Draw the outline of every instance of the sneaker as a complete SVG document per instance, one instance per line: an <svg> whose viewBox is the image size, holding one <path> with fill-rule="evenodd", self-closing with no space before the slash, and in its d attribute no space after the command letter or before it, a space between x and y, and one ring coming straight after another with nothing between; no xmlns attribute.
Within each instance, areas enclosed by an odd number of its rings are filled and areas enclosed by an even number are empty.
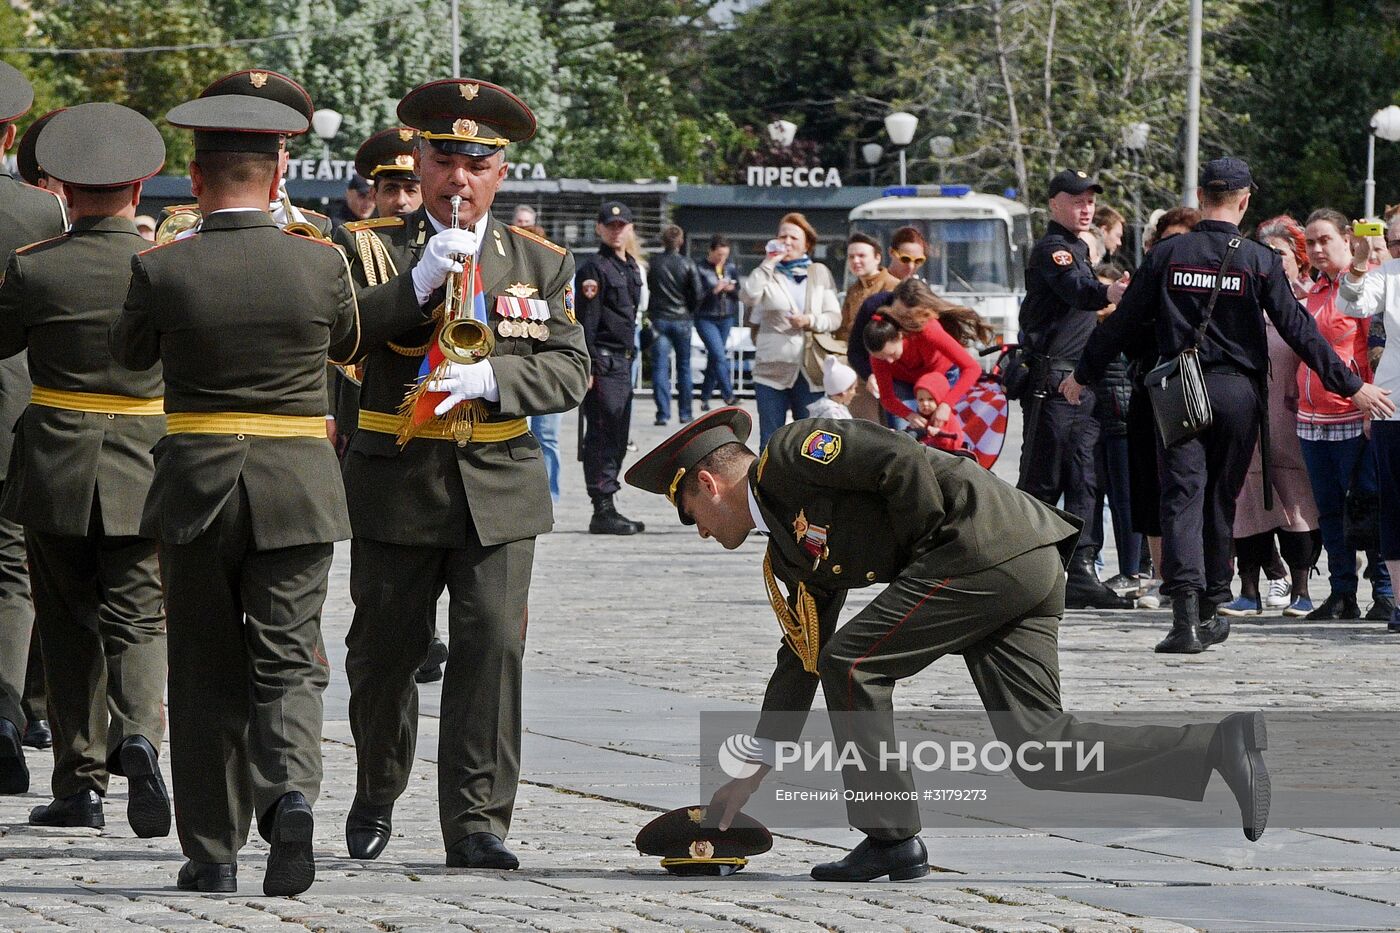
<svg viewBox="0 0 1400 933"><path fill-rule="evenodd" d="M1160 609L1166 601L1161 593L1162 580L1150 580L1136 600L1136 607L1142 609Z"/></svg>
<svg viewBox="0 0 1400 933"><path fill-rule="evenodd" d="M1235 617L1253 614L1255 615L1262 614L1263 609L1260 597L1248 597L1241 595L1229 603L1218 607L1217 612L1222 615Z"/></svg>
<svg viewBox="0 0 1400 933"><path fill-rule="evenodd" d="M1315 607L1309 596L1301 596L1294 600L1283 612L1284 616L1299 618L1305 617L1314 611Z"/></svg>
<svg viewBox="0 0 1400 933"><path fill-rule="evenodd" d="M1264 609L1285 609L1291 605L1291 583L1286 577L1275 580L1268 580L1265 591L1262 597L1262 605Z"/></svg>
<svg viewBox="0 0 1400 933"><path fill-rule="evenodd" d="M1105 581L1104 585L1120 596L1136 597L1143 594L1144 590L1141 578L1121 573Z"/></svg>

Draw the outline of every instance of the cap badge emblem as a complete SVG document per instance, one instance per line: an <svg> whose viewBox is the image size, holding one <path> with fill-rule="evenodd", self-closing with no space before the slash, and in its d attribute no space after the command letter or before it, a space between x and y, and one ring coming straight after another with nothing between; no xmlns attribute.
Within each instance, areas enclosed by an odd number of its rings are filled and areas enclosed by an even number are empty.
<svg viewBox="0 0 1400 933"><path fill-rule="evenodd" d="M466 83L459 85L460 92L463 98L469 101L473 100L478 96L480 88L479 84L473 83Z"/></svg>
<svg viewBox="0 0 1400 933"><path fill-rule="evenodd" d="M691 808L687 810L687 815L690 821L697 824L701 823L705 817L706 812L704 808Z"/></svg>
<svg viewBox="0 0 1400 933"><path fill-rule="evenodd" d="M407 128L400 128L398 131L398 135L401 141L405 142L412 141L414 134L414 130Z"/></svg>
<svg viewBox="0 0 1400 933"><path fill-rule="evenodd" d="M478 128L478 124L473 120L465 118L459 118L452 123L452 133L457 136L470 137L477 136Z"/></svg>
<svg viewBox="0 0 1400 933"><path fill-rule="evenodd" d="M1087 178L1087 174L1083 171L1077 171L1076 173L1077 177L1082 178Z"/></svg>
<svg viewBox="0 0 1400 933"><path fill-rule="evenodd" d="M705 840L698 840L691 843L688 850L691 857L699 859L709 859L714 857L715 848L712 842Z"/></svg>
<svg viewBox="0 0 1400 933"><path fill-rule="evenodd" d="M250 73L249 80L254 88L261 88L266 85L268 78L267 73L254 71Z"/></svg>
<svg viewBox="0 0 1400 933"><path fill-rule="evenodd" d="M618 206L613 206L611 209L611 214L616 216L621 214L621 208Z"/></svg>
<svg viewBox="0 0 1400 933"><path fill-rule="evenodd" d="M413 168L413 157L409 154L400 154L395 157L394 164L399 167L406 168Z"/></svg>

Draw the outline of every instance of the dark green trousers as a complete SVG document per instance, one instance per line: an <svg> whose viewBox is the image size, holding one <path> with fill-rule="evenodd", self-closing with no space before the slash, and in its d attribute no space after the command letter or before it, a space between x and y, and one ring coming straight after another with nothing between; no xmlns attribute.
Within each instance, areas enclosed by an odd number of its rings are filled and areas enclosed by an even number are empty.
<svg viewBox="0 0 1400 933"><path fill-rule="evenodd" d="M166 647L155 541L137 537L105 537L96 532L84 537L53 535L29 529L27 536L35 609L35 629L41 640L48 677L49 717L54 736L55 765L51 787L56 798L90 789L105 796L109 773L122 774L114 752L127 737L143 736L159 751L164 733L163 697L166 674Z"/></svg>
<svg viewBox="0 0 1400 933"><path fill-rule="evenodd" d="M509 830L519 774L522 661L534 548L534 538L487 548L474 541L464 549L401 546L357 538L352 543L351 594L357 608L347 640L346 668L351 690L349 713L358 763L357 798L377 806L393 803L407 786L415 751L419 695L412 676L424 659L434 628L434 604L445 586L448 592L448 658L444 673L438 752L438 798L443 839L448 848L474 832L490 832L504 839Z"/></svg>
<svg viewBox="0 0 1400 933"><path fill-rule="evenodd" d="M192 860L231 863L246 840L252 818L264 818L282 795L297 790L314 802L321 785L322 694L330 676L319 625L333 553L332 543L258 551L253 546L246 493L240 485L206 532L184 546L161 543L160 558L168 624L170 745L175 813L182 850Z"/></svg>
<svg viewBox="0 0 1400 933"><path fill-rule="evenodd" d="M46 681L42 656L41 639L38 629L34 628L31 633L24 688L21 703L22 712L29 722L48 719L47 706Z"/></svg>
<svg viewBox="0 0 1400 933"><path fill-rule="evenodd" d="M823 645L817 665L838 749L853 741L869 766L865 773L852 766L842 773L848 790L911 793L915 786L908 770L880 769L879 749L894 747L893 689L898 681L912 676L946 654L962 654L985 708L993 715L997 738L1014 748L1023 740L1104 742L1105 771L1074 775L1042 771L1015 771L1027 786L1065 791L1146 795L1201 800L1210 775L1208 751L1216 725L1124 727L1081 722L1062 712L1058 662L1058 626L1064 610L1064 575L1057 549L1045 546L984 571L947 578L937 576L935 560L912 565ZM916 802L849 803L850 824L878 839L899 840L919 833L921 825Z"/></svg>
<svg viewBox="0 0 1400 933"><path fill-rule="evenodd" d="M30 639L34 616L31 598L23 528L11 521L0 518L0 717L10 721L21 734L25 728L26 716L22 701L25 691Z"/></svg>

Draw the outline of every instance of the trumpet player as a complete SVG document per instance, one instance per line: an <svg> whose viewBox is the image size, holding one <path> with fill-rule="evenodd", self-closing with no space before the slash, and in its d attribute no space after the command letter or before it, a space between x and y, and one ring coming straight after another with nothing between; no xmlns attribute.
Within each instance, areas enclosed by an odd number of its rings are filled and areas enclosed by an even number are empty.
<svg viewBox="0 0 1400 933"><path fill-rule="evenodd" d="M350 255L362 314L361 352L366 359L358 426L343 464L353 530L351 588L356 611L347 640L350 711L358 765L356 794L345 827L351 857L373 860L384 850L392 831L393 806L409 780L416 738L417 692L413 679L433 635L433 606L444 587L448 594L448 645L438 750L439 816L449 867L514 869L519 861L506 845L519 773L521 675L535 537L552 528L552 505L539 444L527 429L528 416L572 409L585 393L588 365L583 333L573 313L573 260L562 247L491 217L490 208L507 172L505 147L533 136L536 119L525 104L504 88L471 78L433 81L409 92L398 105L399 122L420 132L414 157L424 205L410 216L341 227L334 236Z"/></svg>

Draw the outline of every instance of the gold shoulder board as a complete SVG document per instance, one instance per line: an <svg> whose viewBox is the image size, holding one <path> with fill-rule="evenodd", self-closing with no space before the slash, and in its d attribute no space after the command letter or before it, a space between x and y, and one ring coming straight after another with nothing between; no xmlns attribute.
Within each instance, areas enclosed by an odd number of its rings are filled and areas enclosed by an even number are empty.
<svg viewBox="0 0 1400 933"><path fill-rule="evenodd" d="M508 229L514 234L534 242L547 248L561 255L565 255L568 250L548 240L522 228L512 225L508 225Z"/></svg>

